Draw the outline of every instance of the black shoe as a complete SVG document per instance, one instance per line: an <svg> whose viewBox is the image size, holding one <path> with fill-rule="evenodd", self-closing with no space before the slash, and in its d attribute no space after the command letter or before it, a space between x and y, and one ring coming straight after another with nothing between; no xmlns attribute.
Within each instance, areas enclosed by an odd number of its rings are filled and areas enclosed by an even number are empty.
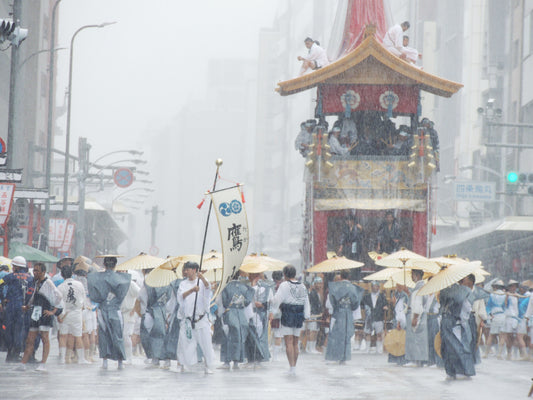
<svg viewBox="0 0 533 400"><path fill-rule="evenodd" d="M22 357L17 353L9 353L9 351L6 357L6 363L18 363L22 361Z"/></svg>
<svg viewBox="0 0 533 400"><path fill-rule="evenodd" d="M17 355L14 355L11 362L14 363L18 363L22 362L22 357L20 355L16 354Z"/></svg>
<svg viewBox="0 0 533 400"><path fill-rule="evenodd" d="M36 359L34 353L30 358L29 357L28 363L32 364L36 364L41 362L37 360Z"/></svg>

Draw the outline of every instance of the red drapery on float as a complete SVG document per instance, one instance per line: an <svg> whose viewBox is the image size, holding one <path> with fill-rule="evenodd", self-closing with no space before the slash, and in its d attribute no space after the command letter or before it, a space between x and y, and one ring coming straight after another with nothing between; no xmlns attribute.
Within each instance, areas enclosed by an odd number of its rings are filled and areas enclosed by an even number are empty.
<svg viewBox="0 0 533 400"><path fill-rule="evenodd" d="M385 13L384 0L348 0L348 3L343 35L340 47L337 53L337 59L350 52L358 46L363 40L363 34L366 26L371 24L376 26L376 35L380 42L387 32L387 23Z"/></svg>
<svg viewBox="0 0 533 400"><path fill-rule="evenodd" d="M386 85L322 85L318 87L319 95L322 99L322 112L325 114L333 114L345 111L346 103L352 111L370 110L375 111L388 111L390 103L393 113L406 114L416 114L419 96L419 88L412 86Z"/></svg>

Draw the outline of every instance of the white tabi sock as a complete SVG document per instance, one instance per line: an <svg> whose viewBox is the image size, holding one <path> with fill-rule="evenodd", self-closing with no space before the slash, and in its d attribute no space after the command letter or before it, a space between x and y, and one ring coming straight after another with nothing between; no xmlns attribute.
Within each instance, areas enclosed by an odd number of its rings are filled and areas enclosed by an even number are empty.
<svg viewBox="0 0 533 400"><path fill-rule="evenodd" d="M383 352L383 341L376 341L376 345L377 351L378 354L382 354Z"/></svg>
<svg viewBox="0 0 533 400"><path fill-rule="evenodd" d="M76 350L78 357L78 364L87 364L90 362L86 360L85 356L85 352L84 348L82 348Z"/></svg>
<svg viewBox="0 0 533 400"><path fill-rule="evenodd" d="M316 341L308 341L306 347L306 352L311 353L315 351L316 351Z"/></svg>

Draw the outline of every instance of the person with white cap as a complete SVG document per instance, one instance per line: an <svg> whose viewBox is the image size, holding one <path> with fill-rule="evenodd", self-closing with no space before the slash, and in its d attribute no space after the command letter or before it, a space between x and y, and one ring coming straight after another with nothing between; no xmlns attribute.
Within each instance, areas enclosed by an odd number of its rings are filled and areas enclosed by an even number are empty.
<svg viewBox="0 0 533 400"><path fill-rule="evenodd" d="M519 318L516 336L516 341L518 345L520 353L520 360L523 361L530 360L527 352L528 348L526 344L526 337L528 333L527 325L527 321L525 317L526 313L530 299L529 287L523 282L519 284L518 291L518 318Z"/></svg>
<svg viewBox="0 0 533 400"><path fill-rule="evenodd" d="M35 341L39 333L43 343L43 350L42 359L36 371L46 371L45 365L48 357L50 348L49 333L53 325L53 317L58 316L62 313L64 306L61 293L46 275L46 266L42 263L36 263L33 267L33 272L35 280L35 289L28 304L22 307L23 311L29 313L31 319L30 324L30 329L27 338L22 363L17 369L22 371L26 370L26 364L33 354Z"/></svg>
<svg viewBox="0 0 533 400"><path fill-rule="evenodd" d="M486 350L483 356L485 359L490 354L491 346L495 339L499 341L497 355L500 359L505 345L505 341L506 337L503 333L506 318L504 314L505 302L506 296L503 290L505 286L503 280L499 279L492 284L493 291L490 295L487 304L487 311L490 322L490 331L489 338L486 345Z"/></svg>
<svg viewBox="0 0 533 400"><path fill-rule="evenodd" d="M533 286L530 280L528 283L524 282L523 285L527 285L528 289L528 293L525 295L528 295L528 303L524 317L526 321L528 336L530 337L529 348L529 357L530 361L533 361L533 296L532 294L533 290Z"/></svg>
<svg viewBox="0 0 533 400"><path fill-rule="evenodd" d="M25 258L21 256L16 256L12 260L13 273L5 275L0 281L0 307L4 312L4 323L6 327L6 335L7 353L6 362L21 362L20 354L23 350L24 343L29 330L29 315L22 312L22 307L28 303L34 290L34 278L27 271L27 266Z"/></svg>
<svg viewBox="0 0 533 400"><path fill-rule="evenodd" d="M507 349L507 360L512 360L512 355L513 345L517 342L521 354L522 356L526 348L523 339L520 344L517 340L517 333L519 322L518 297L516 292L519 284L517 280L510 279L506 287L506 295L504 311L505 321L502 331L504 336Z"/></svg>
<svg viewBox="0 0 533 400"><path fill-rule="evenodd" d="M339 140L340 135L341 131L341 126L334 126L331 131L329 137L328 142L330 149L331 154L336 155L345 156L349 155L351 151L355 146L357 142L351 145L351 147L346 147L342 145Z"/></svg>
<svg viewBox="0 0 533 400"><path fill-rule="evenodd" d="M299 151L302 157L306 157L310 151L310 146L312 143L312 136L313 130L316 125L316 120L312 119L307 120L301 123L301 129L295 141L295 149Z"/></svg>

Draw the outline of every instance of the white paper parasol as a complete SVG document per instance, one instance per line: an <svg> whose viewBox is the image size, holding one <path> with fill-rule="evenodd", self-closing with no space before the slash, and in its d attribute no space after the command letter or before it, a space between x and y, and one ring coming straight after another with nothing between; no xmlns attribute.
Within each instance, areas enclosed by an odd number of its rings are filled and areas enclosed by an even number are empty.
<svg viewBox="0 0 533 400"><path fill-rule="evenodd" d="M306 272L313 273L324 273L333 272L346 269L351 269L363 267L364 263L348 259L345 257L341 257L335 256L331 258L326 260L308 269Z"/></svg>
<svg viewBox="0 0 533 400"><path fill-rule="evenodd" d="M426 295L435 293L456 283L465 277L479 269L481 262L479 261L475 261L466 263L451 265L437 273L430 281L419 290L418 295Z"/></svg>

